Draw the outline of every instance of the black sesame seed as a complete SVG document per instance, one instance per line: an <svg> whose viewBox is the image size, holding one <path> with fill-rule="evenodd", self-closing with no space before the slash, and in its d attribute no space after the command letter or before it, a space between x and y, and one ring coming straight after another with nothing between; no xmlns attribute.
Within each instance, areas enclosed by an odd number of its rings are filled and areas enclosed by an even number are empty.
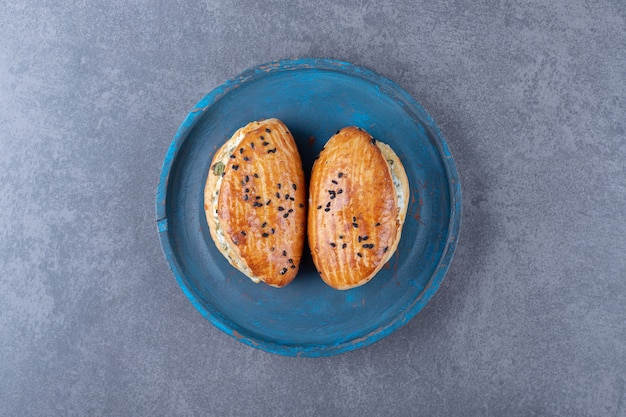
<svg viewBox="0 0 626 417"><path fill-rule="evenodd" d="M363 244L362 247L368 249L372 249L374 246L374 244Z"/></svg>
<svg viewBox="0 0 626 417"><path fill-rule="evenodd" d="M293 264L293 259L289 258L291 259L288 259L288 262L291 264Z"/></svg>
<svg viewBox="0 0 626 417"><path fill-rule="evenodd" d="M297 267L295 265L291 265L291 269L295 269Z"/></svg>
<svg viewBox="0 0 626 417"><path fill-rule="evenodd" d="M250 144L251 148L254 148L255 144L254 146L254 142L251 142Z"/></svg>
<svg viewBox="0 0 626 417"><path fill-rule="evenodd" d="M333 199L335 199L336 195L334 194L333 193L330 197L331 201Z"/></svg>
<svg viewBox="0 0 626 417"><path fill-rule="evenodd" d="M230 156L231 159L234 159L235 157L234 153L233 155L232 153Z"/></svg>
<svg viewBox="0 0 626 417"><path fill-rule="evenodd" d="M257 196L256 195L255 200L257 200L261 199L261 196Z"/></svg>
<svg viewBox="0 0 626 417"><path fill-rule="evenodd" d="M268 222L263 222L261 226L262 228L266 227L267 223Z"/></svg>
<svg viewBox="0 0 626 417"><path fill-rule="evenodd" d="M333 242L331 242L330 245L332 247L336 247L336 244Z"/></svg>
<svg viewBox="0 0 626 417"><path fill-rule="evenodd" d="M271 234L274 234L275 233L275 229L273 228L270 229Z"/></svg>
<svg viewBox="0 0 626 417"><path fill-rule="evenodd" d="M269 200L267 200L266 205L269 205L271 203L271 199Z"/></svg>
<svg viewBox="0 0 626 417"><path fill-rule="evenodd" d="M345 249L347 245L348 244L344 243L342 245L342 249Z"/></svg>
<svg viewBox="0 0 626 417"><path fill-rule="evenodd" d="M361 253L357 253L358 258L359 257L362 257L362 254Z"/></svg>
<svg viewBox="0 0 626 417"><path fill-rule="evenodd" d="M244 180L246 183L249 182L250 179L248 175L247 174L244 178Z"/></svg>
<svg viewBox="0 0 626 417"><path fill-rule="evenodd" d="M225 173L226 172L222 172L221 176L224 177Z"/></svg>
<svg viewBox="0 0 626 417"><path fill-rule="evenodd" d="M339 235L339 239L343 239L344 237L344 235Z"/></svg>
<svg viewBox="0 0 626 417"><path fill-rule="evenodd" d="M281 189L281 185L282 187L281 183L278 183L277 185L278 189Z"/></svg>
<svg viewBox="0 0 626 417"><path fill-rule="evenodd" d="M289 200L289 196L290 197L288 193L286 194L285 194L284 198L285 196L285 200Z"/></svg>
<svg viewBox="0 0 626 417"><path fill-rule="evenodd" d="M283 250L282 254L283 256L287 256L287 254L285 250Z"/></svg>
<svg viewBox="0 0 626 417"><path fill-rule="evenodd" d="M330 207L330 203L331 204L329 201L326 205L326 207Z"/></svg>
<svg viewBox="0 0 626 417"><path fill-rule="evenodd" d="M338 189L337 194L342 194L343 193L343 189Z"/></svg>
<svg viewBox="0 0 626 417"><path fill-rule="evenodd" d="M249 161L249 158L246 156L244 156L243 159L245 161Z"/></svg>
<svg viewBox="0 0 626 417"><path fill-rule="evenodd" d="M380 226L380 224L378 221L375 225L376 227Z"/></svg>
<svg viewBox="0 0 626 417"><path fill-rule="evenodd" d="M294 184L292 184L292 188L295 190L297 190L297 186L294 182Z"/></svg>
<svg viewBox="0 0 626 417"><path fill-rule="evenodd" d="M288 212L289 213L293 212L294 210L293 209L289 209Z"/></svg>
<svg viewBox="0 0 626 417"><path fill-rule="evenodd" d="M246 196L245 194L243 200L246 201L247 201L249 197L246 193Z"/></svg>
<svg viewBox="0 0 626 417"><path fill-rule="evenodd" d="M275 247L273 247L269 250L273 252L274 250L275 252Z"/></svg>
<svg viewBox="0 0 626 417"><path fill-rule="evenodd" d="M371 139L371 143L374 144L376 144L376 139L372 137Z"/></svg>
<svg viewBox="0 0 626 417"><path fill-rule="evenodd" d="M334 184L338 184L338 182L337 181L333 179L331 182Z"/></svg>
<svg viewBox="0 0 626 417"><path fill-rule="evenodd" d="M283 211L284 209L284 207L280 206L276 209L278 209L278 211Z"/></svg>
<svg viewBox="0 0 626 417"><path fill-rule="evenodd" d="M282 275L283 275L288 271L287 268L282 268L279 273Z"/></svg>
<svg viewBox="0 0 626 417"><path fill-rule="evenodd" d="M341 172L338 173L338 178L342 178L344 174Z"/></svg>
<svg viewBox="0 0 626 417"><path fill-rule="evenodd" d="M285 213L283 216L283 218L288 218L289 214L290 213Z"/></svg>
<svg viewBox="0 0 626 417"><path fill-rule="evenodd" d="M356 222L356 218L357 217L353 216L353 222Z"/></svg>
<svg viewBox="0 0 626 417"><path fill-rule="evenodd" d="M247 193L249 193L250 189L249 188L245 188L244 191Z"/></svg>
<svg viewBox="0 0 626 417"><path fill-rule="evenodd" d="M246 232L244 231L239 232L244 236L246 236Z"/></svg>
<svg viewBox="0 0 626 417"><path fill-rule="evenodd" d="M318 210L322 208L322 206L320 205L318 206L317 207Z"/></svg>
<svg viewBox="0 0 626 417"><path fill-rule="evenodd" d="M240 154L242 154L244 150L243 148L240 148L239 151Z"/></svg>
<svg viewBox="0 0 626 417"><path fill-rule="evenodd" d="M234 165L233 163L232 168L234 170L238 170L239 166L240 165Z"/></svg>
<svg viewBox="0 0 626 417"><path fill-rule="evenodd" d="M271 133L271 130L268 128L267 128L264 130L268 133Z"/></svg>
<svg viewBox="0 0 626 417"><path fill-rule="evenodd" d="M256 202L253 204L253 206L258 207L262 207L263 205L262 203Z"/></svg>
<svg viewBox="0 0 626 417"><path fill-rule="evenodd" d="M361 236L358 236L358 241L359 243L363 240Z"/></svg>
<svg viewBox="0 0 626 417"><path fill-rule="evenodd" d="M267 153L274 153L278 150L275 148L268 150Z"/></svg>
<svg viewBox="0 0 626 417"><path fill-rule="evenodd" d="M388 250L388 246L386 246L383 251L383 253L386 253Z"/></svg>
<svg viewBox="0 0 626 417"><path fill-rule="evenodd" d="M260 178L259 177L257 173L255 173L252 175L256 178Z"/></svg>
<svg viewBox="0 0 626 417"><path fill-rule="evenodd" d="M263 144L263 146L265 146L269 145L269 142L265 141L261 144Z"/></svg>
<svg viewBox="0 0 626 417"><path fill-rule="evenodd" d="M300 208L303 208L304 206L301 202L299 205Z"/></svg>
<svg viewBox="0 0 626 417"><path fill-rule="evenodd" d="M263 234L262 232L262 237L267 237L270 235L268 233L264 232Z"/></svg>
<svg viewBox="0 0 626 417"><path fill-rule="evenodd" d="M340 133L340 130L339 130L335 133L338 134Z"/></svg>
<svg viewBox="0 0 626 417"><path fill-rule="evenodd" d="M358 224L356 223L352 223L352 225L354 228L358 228Z"/></svg>
<svg viewBox="0 0 626 417"><path fill-rule="evenodd" d="M245 185L247 183L243 180L241 180L241 185Z"/></svg>
<svg viewBox="0 0 626 417"><path fill-rule="evenodd" d="M330 209L331 208L327 207L323 210L326 212L330 211Z"/></svg>
<svg viewBox="0 0 626 417"><path fill-rule="evenodd" d="M280 193L279 192L275 192L277 193L275 194L277 198L280 198Z"/></svg>
<svg viewBox="0 0 626 417"><path fill-rule="evenodd" d="M369 238L370 237L366 235L362 237L363 242L364 241L367 241Z"/></svg>
<svg viewBox="0 0 626 417"><path fill-rule="evenodd" d="M291 201L295 201L295 198L294 197L290 197L289 200Z"/></svg>

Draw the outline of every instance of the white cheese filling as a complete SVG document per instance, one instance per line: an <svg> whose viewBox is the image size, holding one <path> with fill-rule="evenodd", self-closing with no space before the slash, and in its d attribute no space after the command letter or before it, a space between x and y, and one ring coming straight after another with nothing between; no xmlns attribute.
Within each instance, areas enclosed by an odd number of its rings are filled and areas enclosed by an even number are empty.
<svg viewBox="0 0 626 417"><path fill-rule="evenodd" d="M405 193L403 188L401 179L398 175L397 170L403 169L394 165L394 161L392 155L395 155L393 151L389 146L381 142L377 142L377 145L385 158L390 170L393 184L397 200L397 205L401 214L405 209L405 205L407 202Z"/></svg>
<svg viewBox="0 0 626 417"><path fill-rule="evenodd" d="M387 160L388 164L390 165L390 169L393 183L397 199L398 204L396 205L400 208L404 207L405 201L405 195L404 195L400 179L397 177L395 169L393 165L393 161Z"/></svg>

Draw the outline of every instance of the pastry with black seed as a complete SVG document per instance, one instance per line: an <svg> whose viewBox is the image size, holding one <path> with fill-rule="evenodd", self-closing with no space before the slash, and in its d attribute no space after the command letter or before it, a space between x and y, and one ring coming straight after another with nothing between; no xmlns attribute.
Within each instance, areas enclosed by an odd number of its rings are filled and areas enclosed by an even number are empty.
<svg viewBox="0 0 626 417"><path fill-rule="evenodd" d="M344 290L360 286L371 280L397 250L408 206L409 188L407 175L399 158L389 146L376 140L362 128L346 127L335 134L328 142L313 165L309 189L308 240L314 263L325 283L334 288Z"/></svg>
<svg viewBox="0 0 626 417"><path fill-rule="evenodd" d="M295 141L286 126L276 118L252 122L238 130L214 155L207 177L204 193L204 209L211 236L217 248L232 265L255 282L262 282L275 287L282 287L290 283L298 272L305 239L306 217L306 190L301 160Z"/></svg>

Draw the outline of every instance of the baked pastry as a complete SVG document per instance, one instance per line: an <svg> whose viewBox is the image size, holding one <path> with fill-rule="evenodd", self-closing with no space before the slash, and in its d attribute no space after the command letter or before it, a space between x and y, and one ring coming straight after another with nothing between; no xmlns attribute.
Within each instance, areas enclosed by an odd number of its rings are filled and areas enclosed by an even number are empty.
<svg viewBox="0 0 626 417"><path fill-rule="evenodd" d="M279 119L269 119L250 123L237 131L216 153L211 164L204 191L204 208L211 236L218 249L233 266L256 282L262 282L275 287L282 287L291 282L298 272L305 239L306 215L306 190L301 160L295 141L286 126Z"/></svg>
<svg viewBox="0 0 626 417"><path fill-rule="evenodd" d="M308 240L314 263L323 280L331 287L342 290L353 288L364 284L375 276L397 249L408 206L409 188L408 179L401 161L389 146L378 141L360 127L346 127L337 132L327 143L314 164L311 175L309 191Z"/></svg>

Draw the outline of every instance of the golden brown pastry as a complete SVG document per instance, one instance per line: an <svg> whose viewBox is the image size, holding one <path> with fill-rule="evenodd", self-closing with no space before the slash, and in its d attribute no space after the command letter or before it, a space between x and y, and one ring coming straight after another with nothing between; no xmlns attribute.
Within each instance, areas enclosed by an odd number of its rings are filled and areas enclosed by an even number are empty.
<svg viewBox="0 0 626 417"><path fill-rule="evenodd" d="M218 249L233 266L256 282L262 281L274 287L281 287L290 283L297 274L305 240L306 204L306 192L301 159L294 140L286 126L279 119L269 119L250 123L236 132L215 154L207 178L204 194L204 208L211 235Z"/></svg>
<svg viewBox="0 0 626 417"><path fill-rule="evenodd" d="M344 290L365 284L377 273L392 256L398 245L408 205L409 188L408 181L403 165L390 147L376 140L365 131L356 127L346 127L338 132L327 143L314 164L311 176L309 192L308 238L314 263L324 281L333 288Z"/></svg>

